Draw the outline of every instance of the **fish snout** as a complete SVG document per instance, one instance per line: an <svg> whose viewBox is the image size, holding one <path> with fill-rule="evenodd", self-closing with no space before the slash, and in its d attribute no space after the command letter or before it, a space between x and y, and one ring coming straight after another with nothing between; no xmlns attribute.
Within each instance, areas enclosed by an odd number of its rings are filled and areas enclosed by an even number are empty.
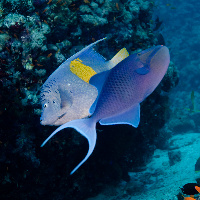
<svg viewBox="0 0 200 200"><path fill-rule="evenodd" d="M55 122L59 119L56 117L47 117L42 115L40 118L40 124L43 125L55 125Z"/></svg>
<svg viewBox="0 0 200 200"><path fill-rule="evenodd" d="M42 116L40 119L40 124L42 125L46 125L45 121L42 119Z"/></svg>

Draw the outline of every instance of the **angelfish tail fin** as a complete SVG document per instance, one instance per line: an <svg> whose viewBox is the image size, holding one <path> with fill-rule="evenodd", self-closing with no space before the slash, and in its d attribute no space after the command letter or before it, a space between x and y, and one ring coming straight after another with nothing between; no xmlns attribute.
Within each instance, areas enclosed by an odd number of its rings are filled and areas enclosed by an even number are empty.
<svg viewBox="0 0 200 200"><path fill-rule="evenodd" d="M74 120L62 125L58 128L45 140L41 146L42 148L46 143L46 142L58 132L63 129L66 128L70 127L75 129L81 134L85 137L87 138L89 144L89 148L88 152L86 156L74 169L70 174L72 174L87 160L92 153L96 144L96 136L97 138L96 129L96 122L92 120L90 119L92 118L87 118L89 119L80 119Z"/></svg>

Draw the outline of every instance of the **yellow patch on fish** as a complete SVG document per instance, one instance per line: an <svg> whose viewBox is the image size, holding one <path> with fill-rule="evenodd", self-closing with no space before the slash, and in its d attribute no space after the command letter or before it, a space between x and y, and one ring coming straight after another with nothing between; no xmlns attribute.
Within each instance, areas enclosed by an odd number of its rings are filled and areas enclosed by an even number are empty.
<svg viewBox="0 0 200 200"><path fill-rule="evenodd" d="M78 76L79 78L88 83L89 83L90 78L94 75L97 74L91 67L87 66L82 63L82 60L81 60L79 58L75 59L76 60L71 61L70 66L70 71L74 74Z"/></svg>

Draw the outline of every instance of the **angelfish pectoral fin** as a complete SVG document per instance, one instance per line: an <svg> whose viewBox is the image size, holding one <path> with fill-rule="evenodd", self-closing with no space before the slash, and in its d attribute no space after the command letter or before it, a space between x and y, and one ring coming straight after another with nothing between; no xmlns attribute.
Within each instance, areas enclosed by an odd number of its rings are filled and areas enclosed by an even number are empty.
<svg viewBox="0 0 200 200"><path fill-rule="evenodd" d="M87 160L92 153L94 149L96 142L96 122L92 121L90 117L89 119L82 119L74 120L62 125L58 128L42 143L41 147L42 147L46 144L48 140L52 138L55 134L63 129L70 127L75 129L85 137L87 138L89 144L89 148L88 152L86 156L74 169L70 174L72 174Z"/></svg>

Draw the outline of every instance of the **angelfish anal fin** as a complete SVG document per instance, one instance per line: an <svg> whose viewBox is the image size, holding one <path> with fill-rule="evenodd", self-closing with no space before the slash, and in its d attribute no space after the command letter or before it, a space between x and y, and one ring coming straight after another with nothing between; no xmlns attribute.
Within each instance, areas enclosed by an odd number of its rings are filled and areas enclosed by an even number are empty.
<svg viewBox="0 0 200 200"><path fill-rule="evenodd" d="M100 120L99 123L103 125L107 125L120 124L127 124L131 125L136 128L138 127L140 120L140 104L136 104L138 105L135 105L131 108L122 113L106 118Z"/></svg>

